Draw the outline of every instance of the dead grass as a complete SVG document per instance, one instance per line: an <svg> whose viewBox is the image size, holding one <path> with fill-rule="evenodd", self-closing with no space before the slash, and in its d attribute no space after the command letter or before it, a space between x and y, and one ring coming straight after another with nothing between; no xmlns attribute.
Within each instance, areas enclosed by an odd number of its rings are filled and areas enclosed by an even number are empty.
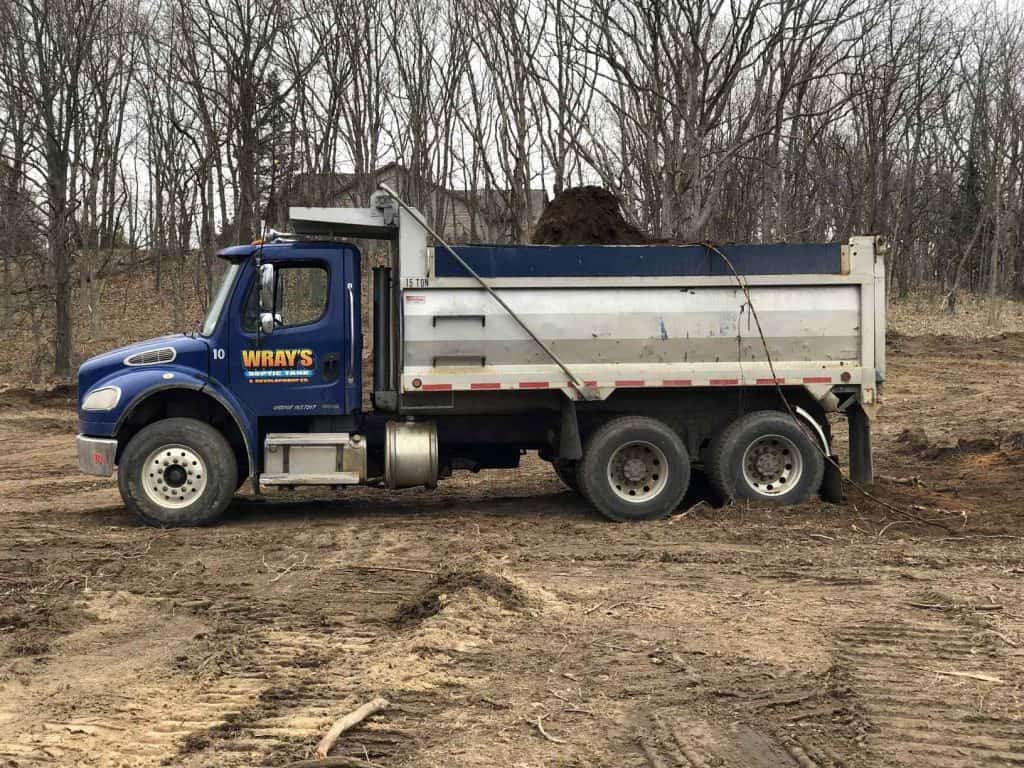
<svg viewBox="0 0 1024 768"><path fill-rule="evenodd" d="M888 309L888 330L907 336L917 336L931 334L941 334L972 339L985 338L1008 332L1024 332L1024 302L1005 299L1000 300L999 321L995 326L989 323L989 303L987 298L965 293L960 295L956 314L952 315L942 310L940 294L922 293L907 298L891 300Z"/></svg>
<svg viewBox="0 0 1024 768"><path fill-rule="evenodd" d="M181 311L182 325L175 325L172 296L166 281L175 279L173 275L165 276L165 288L158 292L150 274L130 273L106 279L94 318L80 297L79 286L75 287L74 296L73 363L77 365L89 357L127 344L175 332L190 330L200 322L205 312L202 297L190 291L183 295ZM38 386L51 380L53 361L52 341L54 333L50 307L43 304L41 294L38 302L18 305L6 321L8 329L5 334L5 355L0 356L0 383Z"/></svg>

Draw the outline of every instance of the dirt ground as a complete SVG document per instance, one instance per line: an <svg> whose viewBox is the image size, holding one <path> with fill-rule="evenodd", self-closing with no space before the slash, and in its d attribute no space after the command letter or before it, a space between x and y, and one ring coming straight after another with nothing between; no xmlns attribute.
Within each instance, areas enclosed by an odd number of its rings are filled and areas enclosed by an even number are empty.
<svg viewBox="0 0 1024 768"><path fill-rule="evenodd" d="M114 483L74 471L72 403L57 395L44 401L7 390L0 402L0 766L280 766L308 756L334 719L380 694L391 706L341 738L333 752L383 766L646 766L805 768L813 766L1007 766L1024 764L1024 635L1021 473L1024 468L1024 422L1017 400L1024 373L1024 334L983 341L899 335L892 341L886 399L876 426L876 495L899 508L896 512L851 491L848 503L781 510L696 507L654 525L614 525L597 518L534 457L520 471L458 476L436 491L357 492L236 501L223 524L210 529L160 531L140 526L121 506Z"/></svg>

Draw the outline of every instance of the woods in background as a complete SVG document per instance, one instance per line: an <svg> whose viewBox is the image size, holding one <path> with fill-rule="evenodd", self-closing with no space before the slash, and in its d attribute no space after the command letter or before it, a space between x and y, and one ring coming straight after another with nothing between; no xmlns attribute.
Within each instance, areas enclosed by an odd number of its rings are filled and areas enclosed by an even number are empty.
<svg viewBox="0 0 1024 768"><path fill-rule="evenodd" d="M938 4L924 0L413 0L354 3L343 0L164 0L140 5L126 0L6 0L0 10L0 317L26 313L53 341L53 371L64 376L73 368L72 303L95 307L106 276L126 268L145 271L165 296L209 295L218 247L258 236L262 221L284 228L289 204L329 204L340 173L364 205L374 186L374 170L391 161L405 169L402 191L436 223L445 219L445 197L430 194L435 187L462 191L471 206L499 200L506 240L525 241L538 212L531 192L596 182L620 196L628 219L657 238L769 241L846 240L851 234L878 233L891 240L889 289L903 295L921 287L942 290L952 311L959 290L987 291L993 301L1024 289L1024 14L992 5Z"/></svg>

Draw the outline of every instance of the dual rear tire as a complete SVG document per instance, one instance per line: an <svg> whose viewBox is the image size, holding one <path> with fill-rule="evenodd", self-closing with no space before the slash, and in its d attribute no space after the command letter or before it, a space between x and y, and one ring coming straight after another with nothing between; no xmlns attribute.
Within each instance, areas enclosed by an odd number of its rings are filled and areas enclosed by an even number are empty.
<svg viewBox="0 0 1024 768"><path fill-rule="evenodd" d="M684 498L690 480L690 462L685 446L677 433L661 421L649 417L627 416L610 420L597 429L587 440L583 456L577 467L577 480L580 492L604 516L618 522L651 520L669 516Z"/></svg>
<svg viewBox="0 0 1024 768"><path fill-rule="evenodd" d="M603 515L615 521L643 521L667 517L679 506L686 494L691 478L690 458L680 435L665 423L651 417L627 416L612 419L595 430L586 441L582 460L575 463L575 487ZM757 411L738 418L713 439L704 456L705 471L715 492L724 500L741 500L770 505L789 505L804 502L820 489L824 473L824 452L810 426L781 411ZM572 462L555 461L555 470L569 487L574 487L566 473Z"/></svg>
<svg viewBox="0 0 1024 768"><path fill-rule="evenodd" d="M780 506L802 503L818 492L822 484L825 466L823 447L809 425L784 412L767 410L749 413L733 422L712 441L704 457L707 474L712 484L725 500L741 500Z"/></svg>

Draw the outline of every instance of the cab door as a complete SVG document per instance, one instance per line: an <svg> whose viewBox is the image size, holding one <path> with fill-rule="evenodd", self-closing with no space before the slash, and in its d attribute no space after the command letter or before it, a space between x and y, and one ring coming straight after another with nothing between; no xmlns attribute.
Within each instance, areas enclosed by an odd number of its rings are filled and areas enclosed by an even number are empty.
<svg viewBox="0 0 1024 768"><path fill-rule="evenodd" d="M249 287L236 293L239 305L233 314L234 328L229 366L232 389L254 416L344 415L359 411L361 404L361 356L359 290L359 254L354 247L334 243L302 242L265 245L260 256L262 263L274 265L274 329L267 334L259 328L259 298L258 271L253 263L247 271Z"/></svg>

